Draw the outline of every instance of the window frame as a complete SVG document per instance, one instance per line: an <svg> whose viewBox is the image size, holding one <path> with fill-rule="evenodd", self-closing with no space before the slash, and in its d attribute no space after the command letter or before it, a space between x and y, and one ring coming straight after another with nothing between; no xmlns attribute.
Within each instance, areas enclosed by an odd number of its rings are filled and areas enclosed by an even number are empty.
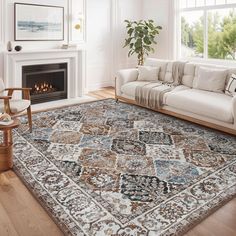
<svg viewBox="0 0 236 236"><path fill-rule="evenodd" d="M178 18L178 38L179 36L178 43L178 48L177 50L178 58L185 59L183 60L200 61L217 62L221 62L228 65L229 63L234 65L235 67L236 60L219 59L215 58L209 58L208 53L208 12L212 10L216 10L234 8L236 11L236 3L227 3L227 0L225 0L225 4L216 4L216 0L214 1L216 5L206 5L206 0L205 1L205 5L203 6L196 6L196 1L198 0L195 0L195 7L191 7L181 8L180 3L179 1L179 12L177 16ZM204 43L204 47L203 58L191 57L183 57L182 54L182 46L181 39L182 41L181 34L181 17L182 13L188 12L192 12L193 11L201 11L203 12L204 22L204 33L203 37Z"/></svg>

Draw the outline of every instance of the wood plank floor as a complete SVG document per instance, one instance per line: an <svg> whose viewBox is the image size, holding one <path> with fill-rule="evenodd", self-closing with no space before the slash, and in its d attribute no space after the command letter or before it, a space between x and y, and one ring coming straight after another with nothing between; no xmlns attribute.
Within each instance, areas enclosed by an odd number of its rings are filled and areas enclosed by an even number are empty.
<svg viewBox="0 0 236 236"><path fill-rule="evenodd" d="M5 180L1 182L8 182L8 185L0 185L0 236L61 236L63 234L57 226L51 219L44 210L27 189L13 171L9 171L4 173ZM186 234L186 236L236 236L236 197L234 199L214 213ZM89 95L99 99L114 97L114 88L106 88L102 90L89 93Z"/></svg>

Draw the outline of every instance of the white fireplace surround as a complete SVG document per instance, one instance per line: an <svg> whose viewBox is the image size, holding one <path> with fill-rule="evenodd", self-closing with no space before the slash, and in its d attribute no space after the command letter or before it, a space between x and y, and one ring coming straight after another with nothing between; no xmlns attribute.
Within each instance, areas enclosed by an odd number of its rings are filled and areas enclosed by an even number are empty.
<svg viewBox="0 0 236 236"><path fill-rule="evenodd" d="M32 65L50 64L61 63L67 63L68 73L67 77L68 79L67 85L68 83L68 98L75 98L84 96L85 82L85 68L84 49L71 49L67 50L59 49L54 49L52 50L29 51L15 52L4 52L4 82L7 87L22 87L22 67ZM16 94L13 98L21 98L21 94Z"/></svg>

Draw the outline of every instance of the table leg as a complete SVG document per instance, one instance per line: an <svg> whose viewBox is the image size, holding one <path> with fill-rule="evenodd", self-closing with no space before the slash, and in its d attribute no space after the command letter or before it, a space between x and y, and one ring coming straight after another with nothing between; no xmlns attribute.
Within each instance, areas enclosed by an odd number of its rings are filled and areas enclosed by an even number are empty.
<svg viewBox="0 0 236 236"><path fill-rule="evenodd" d="M12 144L12 131L10 130L5 130L4 132L3 139L4 145L7 146Z"/></svg>
<svg viewBox="0 0 236 236"><path fill-rule="evenodd" d="M11 130L5 130L3 134L3 145L1 145L0 150L0 171L3 171L11 169L13 166L13 160L12 156L13 156L12 138L12 134Z"/></svg>

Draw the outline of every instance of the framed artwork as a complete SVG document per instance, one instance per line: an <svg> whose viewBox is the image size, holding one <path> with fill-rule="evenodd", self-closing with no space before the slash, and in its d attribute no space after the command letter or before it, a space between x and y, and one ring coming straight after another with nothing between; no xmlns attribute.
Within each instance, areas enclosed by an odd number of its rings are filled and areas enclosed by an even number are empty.
<svg viewBox="0 0 236 236"><path fill-rule="evenodd" d="M14 3L15 21L14 33L15 41L64 41L64 8L57 6L42 5L19 3Z"/></svg>

